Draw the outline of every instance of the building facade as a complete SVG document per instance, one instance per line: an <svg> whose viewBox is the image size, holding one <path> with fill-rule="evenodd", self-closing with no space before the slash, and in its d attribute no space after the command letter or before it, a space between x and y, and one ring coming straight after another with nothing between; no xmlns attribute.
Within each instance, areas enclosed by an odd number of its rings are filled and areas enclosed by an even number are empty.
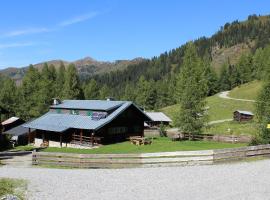
<svg viewBox="0 0 270 200"><path fill-rule="evenodd" d="M64 146L69 147L73 147L92 146L97 143L103 143L101 144L112 143L122 141L131 136L143 136L144 122L150 120L149 117L134 104L128 101L117 101L95 100L65 100L62 102L58 100L50 107L49 112L39 118L25 124L23 126L30 129L36 129L35 144L37 146L55 146L60 147Z"/></svg>

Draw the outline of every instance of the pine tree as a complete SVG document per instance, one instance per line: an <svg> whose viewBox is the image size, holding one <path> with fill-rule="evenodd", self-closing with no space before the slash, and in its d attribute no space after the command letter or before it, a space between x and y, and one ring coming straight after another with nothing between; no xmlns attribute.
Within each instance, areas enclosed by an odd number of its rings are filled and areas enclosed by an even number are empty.
<svg viewBox="0 0 270 200"><path fill-rule="evenodd" d="M84 86L84 93L85 99L98 99L99 97L99 89L97 83L94 79L91 79L89 83Z"/></svg>
<svg viewBox="0 0 270 200"><path fill-rule="evenodd" d="M64 98L69 99L81 99L82 97L82 93L80 85L80 83L77 71L74 64L70 64L68 67L68 68L65 75L65 81L63 93Z"/></svg>
<svg viewBox="0 0 270 200"><path fill-rule="evenodd" d="M56 87L55 85L56 89L56 95L55 97L63 98L63 90L65 82L65 72L66 74L65 66L63 62L61 62L60 65L59 69L56 75Z"/></svg>
<svg viewBox="0 0 270 200"><path fill-rule="evenodd" d="M206 80L203 74L203 64L202 60L198 57L194 43L189 43L185 52L183 60L183 64L177 81L177 85L178 103L179 103L181 112L176 117L176 123L180 128L181 131L190 134L190 138L191 140L194 134L200 134L205 122L204 108L205 106L205 98L208 90Z"/></svg>
<svg viewBox="0 0 270 200"><path fill-rule="evenodd" d="M6 109L11 113L14 115L15 115L18 105L18 99L17 88L14 81L12 79L8 78L3 78L3 79L0 83L1 84L0 95L0 106L4 107Z"/></svg>
<svg viewBox="0 0 270 200"><path fill-rule="evenodd" d="M52 64L48 67L47 63L45 63L42 69L41 74L41 79L39 83L40 84L39 88L41 104L40 111L42 114L48 111L49 105L51 104L52 100L52 98L54 98L56 94L56 87L55 83L56 77L56 71L54 65L52 65Z"/></svg>
<svg viewBox="0 0 270 200"><path fill-rule="evenodd" d="M208 89L207 95L210 96L215 94L219 91L218 78L216 73L213 69L209 62L206 61L204 65L203 72L203 74L206 80L206 82Z"/></svg>
<svg viewBox="0 0 270 200"><path fill-rule="evenodd" d="M230 78L228 70L228 66L225 64L223 64L221 68L221 70L219 78L219 87L220 89L225 91L226 90L230 90L231 88Z"/></svg>
<svg viewBox="0 0 270 200"><path fill-rule="evenodd" d="M110 93L110 91L107 85L104 85L99 91L99 99L104 100L109 97Z"/></svg>
<svg viewBox="0 0 270 200"><path fill-rule="evenodd" d="M20 104L19 105L18 113L20 117L26 120L29 120L30 118L37 117L41 114L40 111L41 106L42 108L43 101L42 103L42 99L40 96L40 78L41 78L40 74L37 69L34 68L33 65L30 65L28 70L22 81L22 85L19 89Z"/></svg>
<svg viewBox="0 0 270 200"><path fill-rule="evenodd" d="M243 54L240 58L240 59L237 65L238 71L240 76L240 80L241 84L247 83L247 82L251 81L252 71L252 58L250 54Z"/></svg>
<svg viewBox="0 0 270 200"><path fill-rule="evenodd" d="M256 112L258 121L260 128L259 137L260 143L270 143L270 129L267 129L267 124L270 124L270 100L269 102L270 96L270 76L268 75L269 78L265 80L263 87L260 93L256 102Z"/></svg>
<svg viewBox="0 0 270 200"><path fill-rule="evenodd" d="M137 96L136 92L134 88L135 87L130 84L127 84L125 88L124 95L121 99L130 101L134 101L136 100L136 96Z"/></svg>
<svg viewBox="0 0 270 200"><path fill-rule="evenodd" d="M137 94L136 101L139 105L144 107L145 109L152 110L155 108L156 98L156 92L154 84L155 84L153 80L150 80L149 82L142 76L141 76L137 85L137 91L136 89Z"/></svg>

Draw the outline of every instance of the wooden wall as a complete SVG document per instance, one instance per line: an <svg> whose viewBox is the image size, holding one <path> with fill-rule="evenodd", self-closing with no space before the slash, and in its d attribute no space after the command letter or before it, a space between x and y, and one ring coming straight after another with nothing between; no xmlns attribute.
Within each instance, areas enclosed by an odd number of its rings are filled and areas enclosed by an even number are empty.
<svg viewBox="0 0 270 200"><path fill-rule="evenodd" d="M82 154L60 153L33 152L33 165L61 166L80 168L119 168L142 167L176 166L196 165L207 164L211 164L219 162L230 161L235 160L239 160L251 157L266 156L270 156L270 144L266 145L251 146L238 148L224 149L214 150L192 151L161 152L157 153L129 154Z"/></svg>

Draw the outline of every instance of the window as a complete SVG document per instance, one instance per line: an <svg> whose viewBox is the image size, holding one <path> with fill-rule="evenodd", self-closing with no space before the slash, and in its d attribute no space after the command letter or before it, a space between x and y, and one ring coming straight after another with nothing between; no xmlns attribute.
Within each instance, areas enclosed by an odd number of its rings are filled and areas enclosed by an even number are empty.
<svg viewBox="0 0 270 200"><path fill-rule="evenodd" d="M70 114L75 115L79 115L79 110L70 110Z"/></svg>
<svg viewBox="0 0 270 200"><path fill-rule="evenodd" d="M58 113L58 114L62 113L62 110L58 108L57 110L56 108L56 113Z"/></svg>
<svg viewBox="0 0 270 200"><path fill-rule="evenodd" d="M93 117L92 116L93 112L91 111L87 111L87 116Z"/></svg>
<svg viewBox="0 0 270 200"><path fill-rule="evenodd" d="M108 129L108 134L113 135L122 134L127 133L128 129L127 127L113 127Z"/></svg>

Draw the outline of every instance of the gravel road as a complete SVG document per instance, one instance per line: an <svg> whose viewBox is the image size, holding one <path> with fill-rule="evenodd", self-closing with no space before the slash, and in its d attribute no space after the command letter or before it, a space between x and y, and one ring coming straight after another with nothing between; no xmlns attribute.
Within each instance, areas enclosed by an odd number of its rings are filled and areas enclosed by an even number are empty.
<svg viewBox="0 0 270 200"><path fill-rule="evenodd" d="M261 200L270 199L270 160L261 160L263 161L237 163L231 164L196 166L161 168L114 169L59 169L37 168L26 168L4 167L0 168L0 177L22 178L29 180L29 199L46 200L48 199L53 200L78 199L82 200L86 199L105 200L165 200L188 199L197 200L206 199L225 200L237 199L254 200L258 199Z"/></svg>
<svg viewBox="0 0 270 200"><path fill-rule="evenodd" d="M240 101L251 102L255 102L255 100L243 99L233 98L228 96L228 95L230 91L226 91L219 93L218 97L219 96L220 98L224 98L227 99Z"/></svg>

